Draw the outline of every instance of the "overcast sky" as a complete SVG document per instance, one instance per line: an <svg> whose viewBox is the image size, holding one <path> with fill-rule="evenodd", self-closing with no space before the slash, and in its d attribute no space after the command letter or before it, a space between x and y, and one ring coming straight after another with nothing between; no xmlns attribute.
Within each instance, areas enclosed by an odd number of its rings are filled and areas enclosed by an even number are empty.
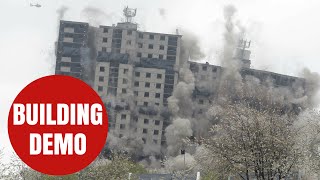
<svg viewBox="0 0 320 180"><path fill-rule="evenodd" d="M69 7L64 16L64 20L88 21L87 17L82 10L87 7L98 8L101 12L97 13L98 17L91 19L92 23L107 25L115 24L123 19L122 10L126 4L133 8L137 8L137 16L135 20L139 25L140 30L168 33L173 33L177 28L193 32L199 37L202 49L207 56L204 60L216 65L219 62L217 58L221 52L223 27L223 7L231 3L237 8L236 20L246 28L246 37L252 41L251 53L252 64L254 68L278 72L297 76L302 68L306 67L315 72L320 72L320 50L319 46L320 38L320 0L314 0L195 0L87 0L0 0L0 20L1 24L0 43L0 84L0 124L1 128L0 139L0 148L6 147L6 154L11 148L7 133L7 116L12 102L21 89L32 81L40 77L54 73L54 42L57 38L58 18L56 11L62 6ZM30 7L30 3L40 3L42 8Z"/></svg>

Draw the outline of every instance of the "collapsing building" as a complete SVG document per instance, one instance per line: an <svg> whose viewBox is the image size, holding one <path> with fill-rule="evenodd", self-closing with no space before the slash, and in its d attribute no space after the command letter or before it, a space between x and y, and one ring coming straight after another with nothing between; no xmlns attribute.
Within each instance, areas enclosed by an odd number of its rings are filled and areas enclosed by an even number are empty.
<svg viewBox="0 0 320 180"><path fill-rule="evenodd" d="M214 100L219 98L219 89L224 81L223 73L229 67L224 67L188 61L180 58L181 45L183 37L178 34L166 34L140 31L132 19L137 11L127 8L123 11L127 21L110 26L90 27L88 23L65 21L60 21L60 26L56 59L56 74L69 75L83 80L93 87L105 103L108 110L109 120L109 131L118 138L135 137L140 140L142 146L151 147L155 155L165 151L166 143L165 129L173 122L168 103L168 100L173 94L179 80L181 64L188 68L192 73L195 79L195 83L191 99L197 106L190 112L195 119L200 119L210 106L214 105ZM243 79L252 78L258 85L272 83L274 88L286 87L288 91L296 92L305 87L305 79L283 75L271 72L251 69L250 53L247 42L242 41L236 51L234 60L240 64L239 73ZM297 95L291 99L297 100L305 95L303 91L302 93L289 93ZM201 132L194 130L194 136L201 136Z"/></svg>

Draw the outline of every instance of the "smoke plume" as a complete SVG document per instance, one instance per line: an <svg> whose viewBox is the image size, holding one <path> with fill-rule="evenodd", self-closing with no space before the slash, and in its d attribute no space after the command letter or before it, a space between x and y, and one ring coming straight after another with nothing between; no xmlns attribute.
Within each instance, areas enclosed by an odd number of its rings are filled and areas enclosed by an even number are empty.
<svg viewBox="0 0 320 180"><path fill-rule="evenodd" d="M190 59L193 60L199 60L205 57L205 55L202 50L199 43L200 43L198 37L194 34L193 33L188 31L182 30L181 32L183 36L181 40L180 59L180 65L182 65Z"/></svg>
<svg viewBox="0 0 320 180"><path fill-rule="evenodd" d="M168 153L168 154L172 156L177 155L180 150L184 148L183 146L185 145L183 140L187 137L190 137L192 134L191 123L189 119L177 118L173 120L172 124L167 127L166 130L165 136L166 136L168 148L167 147Z"/></svg>
<svg viewBox="0 0 320 180"><path fill-rule="evenodd" d="M65 6L62 6L56 11L58 15L58 22L63 19L65 14L69 8Z"/></svg>
<svg viewBox="0 0 320 180"><path fill-rule="evenodd" d="M90 25L97 27L103 23L107 20L112 20L113 16L113 14L108 14L101 10L101 9L93 7L85 7L81 12L81 16L85 18L88 23L89 21Z"/></svg>
<svg viewBox="0 0 320 180"><path fill-rule="evenodd" d="M300 74L304 79L305 77L306 82L305 86L306 92L306 96L308 97L308 101L311 106L315 106L319 105L320 100L319 96L320 80L320 76L318 73L312 72L307 68L304 68Z"/></svg>

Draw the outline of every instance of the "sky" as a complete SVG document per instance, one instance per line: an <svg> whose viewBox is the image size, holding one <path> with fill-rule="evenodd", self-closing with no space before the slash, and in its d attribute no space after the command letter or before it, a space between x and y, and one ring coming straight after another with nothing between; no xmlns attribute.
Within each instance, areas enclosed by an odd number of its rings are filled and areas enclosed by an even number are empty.
<svg viewBox="0 0 320 180"><path fill-rule="evenodd" d="M246 38L251 41L251 52L252 68L273 71L290 75L298 76L303 68L308 68L312 71L320 73L320 34L320 10L320 0L314 0L53 0L0 0L0 20L1 24L0 37L0 120L0 149L4 148L7 158L12 151L7 132L7 118L11 104L18 93L29 83L36 79L47 75L54 74L55 57L54 52L54 43L57 38L58 22L57 10L63 6L68 7L63 20L90 22L94 25L111 25L123 21L122 10L127 5L133 8L137 8L137 15L134 21L139 24L139 29L145 31L168 33L187 31L194 33L199 39L200 45L206 57L200 61L219 65L219 55L222 49L223 41L223 7L230 4L235 6L237 10L235 21L246 29ZM84 10L89 7L100 9L94 18L89 19ZM42 8L30 7L30 3L39 3Z"/></svg>

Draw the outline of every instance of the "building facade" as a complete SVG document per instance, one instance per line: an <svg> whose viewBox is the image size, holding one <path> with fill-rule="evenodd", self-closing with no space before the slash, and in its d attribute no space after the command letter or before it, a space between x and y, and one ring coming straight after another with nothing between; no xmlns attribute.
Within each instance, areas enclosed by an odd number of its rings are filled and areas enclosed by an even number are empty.
<svg viewBox="0 0 320 180"><path fill-rule="evenodd" d="M56 44L56 63L55 74L67 75L75 77L80 79L84 79L83 68L82 64L87 59L86 55L89 50L87 44L88 38L89 24L87 23L76 22L66 21L60 21L59 35L58 40Z"/></svg>
<svg viewBox="0 0 320 180"><path fill-rule="evenodd" d="M110 116L110 130L120 138L124 136L137 136L142 137L143 143L146 144L160 147L165 142L164 131L168 120L161 116L161 110L167 106L167 100L172 94L178 79L177 69L179 64L180 52L181 36L174 34L165 34L139 31L136 24L129 22L119 23L115 26L100 26L97 32L96 37L97 48L98 54L96 60L96 64L94 84L94 88L107 105Z"/></svg>

